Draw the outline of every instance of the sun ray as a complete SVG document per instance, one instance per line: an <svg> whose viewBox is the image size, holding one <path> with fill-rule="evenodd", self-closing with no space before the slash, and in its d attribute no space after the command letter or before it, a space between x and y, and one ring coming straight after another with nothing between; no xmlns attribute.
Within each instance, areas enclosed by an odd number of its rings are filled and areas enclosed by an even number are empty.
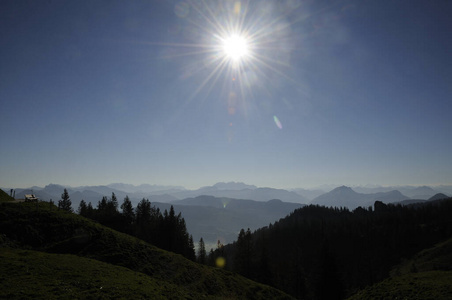
<svg viewBox="0 0 452 300"><path fill-rule="evenodd" d="M235 100L242 107L241 112L246 116L252 106L258 107L256 96L262 92L271 97L276 94L274 89L279 87L272 81L276 80L297 86L297 79L291 75L291 60L290 55L303 37L293 35L291 28L294 22L302 22L311 16L309 13L300 18L289 11L280 11L276 8L274 3L267 3L263 9L260 3L245 0L241 1L225 1L185 0L184 2L190 7L189 12L180 19L186 29L180 39L187 42L165 43L159 43L164 47L168 47L168 51L160 56L164 59L184 57L191 58L182 62L181 68L183 72L182 80L192 80L195 85L191 93L185 100L186 106L200 95L205 99L219 99L227 103L230 94L234 94ZM215 93L216 98L209 97Z"/></svg>

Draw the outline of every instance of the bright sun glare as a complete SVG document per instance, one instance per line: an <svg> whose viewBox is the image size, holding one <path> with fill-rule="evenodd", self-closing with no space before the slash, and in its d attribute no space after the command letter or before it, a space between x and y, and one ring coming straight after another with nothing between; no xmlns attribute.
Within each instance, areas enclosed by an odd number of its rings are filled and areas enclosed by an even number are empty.
<svg viewBox="0 0 452 300"><path fill-rule="evenodd" d="M230 59L235 62L239 61L248 55L249 51L248 43L246 39L242 36L235 34L234 34L223 40L223 50L225 55Z"/></svg>

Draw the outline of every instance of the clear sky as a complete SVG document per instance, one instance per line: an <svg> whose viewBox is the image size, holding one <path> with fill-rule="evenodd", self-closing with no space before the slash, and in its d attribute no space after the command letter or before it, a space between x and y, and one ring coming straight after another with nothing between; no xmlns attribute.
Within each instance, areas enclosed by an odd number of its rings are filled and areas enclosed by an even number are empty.
<svg viewBox="0 0 452 300"><path fill-rule="evenodd" d="M452 184L452 1L299 1L295 0L263 1L17 1L2 0L0 4L0 187L25 187L55 183L74 186L107 184L113 182L177 185L194 188L222 181L238 181L277 188L308 187L332 183L352 185ZM233 34L244 41L247 50L241 58L234 59L224 51L223 41Z"/></svg>

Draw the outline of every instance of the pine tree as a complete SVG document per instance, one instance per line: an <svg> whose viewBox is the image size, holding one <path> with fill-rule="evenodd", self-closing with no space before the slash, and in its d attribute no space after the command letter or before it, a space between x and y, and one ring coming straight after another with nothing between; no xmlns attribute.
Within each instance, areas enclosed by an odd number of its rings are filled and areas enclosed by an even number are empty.
<svg viewBox="0 0 452 300"><path fill-rule="evenodd" d="M104 196L101 201L98 202L97 209L99 213L104 213L107 208L107 201L108 203L107 197Z"/></svg>
<svg viewBox="0 0 452 300"><path fill-rule="evenodd" d="M144 198L138 203L138 204L136 208L136 216L137 222L139 225L143 225L149 222L150 222L151 216L151 204L149 200Z"/></svg>
<svg viewBox="0 0 452 300"><path fill-rule="evenodd" d="M66 188L65 190L64 188L64 192L61 196L61 200L58 201L58 208L61 209L65 210L69 212L73 212L73 210L71 206L72 203L70 199L69 195Z"/></svg>
<svg viewBox="0 0 452 300"><path fill-rule="evenodd" d="M117 212L118 210L118 203L117 198L114 192L112 192L112 196L110 201L109 202L109 210L111 210L111 212Z"/></svg>
<svg viewBox="0 0 452 300"><path fill-rule="evenodd" d="M135 215L133 207L131 202L128 196L127 195L124 199L124 201L121 205L120 208L122 209L122 213L127 223L130 224L132 223L135 217Z"/></svg>
<svg viewBox="0 0 452 300"><path fill-rule="evenodd" d="M94 213L94 209L90 201L87 206L86 215L89 218L93 218Z"/></svg>
<svg viewBox="0 0 452 300"><path fill-rule="evenodd" d="M201 237L199 242L198 257L198 262L202 264L205 264L206 262L206 253L205 244L203 238Z"/></svg>
<svg viewBox="0 0 452 300"><path fill-rule="evenodd" d="M235 270L239 273L249 278L251 274L251 268L252 246L252 236L249 227L246 232L242 228L239 234L237 241L236 246L237 251L235 257Z"/></svg>
<svg viewBox="0 0 452 300"><path fill-rule="evenodd" d="M193 261L196 261L195 247L194 245L193 236L191 235L190 234L188 242L188 246L185 257L186 256L189 259Z"/></svg>
<svg viewBox="0 0 452 300"><path fill-rule="evenodd" d="M79 208L77 209L77 213L82 216L86 216L88 207L87 206L86 202L82 199L79 205Z"/></svg>

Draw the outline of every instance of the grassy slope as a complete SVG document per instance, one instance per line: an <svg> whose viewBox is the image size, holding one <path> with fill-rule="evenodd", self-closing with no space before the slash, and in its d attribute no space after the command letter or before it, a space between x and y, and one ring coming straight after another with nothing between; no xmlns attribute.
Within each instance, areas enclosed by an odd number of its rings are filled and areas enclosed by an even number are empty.
<svg viewBox="0 0 452 300"><path fill-rule="evenodd" d="M413 273L387 279L379 283L365 289L350 297L349 300L363 300L408 299L413 300L420 299L424 300L428 299L437 300L444 299L444 300L452 298L452 272L448 271L428 271L430 272Z"/></svg>
<svg viewBox="0 0 452 300"><path fill-rule="evenodd" d="M0 202L3 202L14 201L14 198L10 197L6 192L1 189L0 190Z"/></svg>
<svg viewBox="0 0 452 300"><path fill-rule="evenodd" d="M452 271L452 238L438 244L431 248L423 250L417 254L409 260L403 262L392 270L391 276L396 276L410 273L414 271L419 272L431 271L436 270L448 271Z"/></svg>
<svg viewBox="0 0 452 300"><path fill-rule="evenodd" d="M349 298L349 300L366 299L452 299L452 238L431 248L423 250L412 258L395 267L391 273L392 277L361 291Z"/></svg>
<svg viewBox="0 0 452 300"><path fill-rule="evenodd" d="M1 284L0 299L28 299L32 298L63 299L90 299L108 298L143 299L150 295L157 299L164 299L170 297L179 298L183 296L175 285L158 280L144 274L132 271L126 268L72 255L62 254L51 254L29 250L24 250L8 248L0 248L0 280Z"/></svg>
<svg viewBox="0 0 452 300"><path fill-rule="evenodd" d="M288 299L288 296L277 290L254 282L232 273L220 269L212 268L194 263L178 255L160 249L129 236L112 230L77 215L64 212L47 203L0 203L0 234L4 234L0 240L5 245L12 245L23 249L27 248L43 252L65 254L71 254L79 256L56 256L34 252L29 252L32 257L36 256L36 260L42 259L46 261L61 259L67 262L68 269L67 274L71 274L70 267L77 274L78 264L82 265L87 263L80 256L113 265L117 268L107 272L113 273L123 271L125 275L111 275L116 278L130 277L130 272L134 271L147 275L147 280L151 280L150 286L156 286L160 288L146 290L146 297L159 297L176 285L178 294L171 295L171 298L191 298L195 299L206 296L220 298ZM58 287L58 281L53 281L48 291L53 296L61 292ZM17 254L10 247L0 253L14 257L20 256L20 250ZM56 274L56 277L64 277L64 271L50 268L47 272ZM19 287L5 286L0 289L5 289L12 293ZM28 289L32 289L35 284L31 281L24 281ZM33 280L45 285L45 278L41 283L39 277L33 276ZM70 297L70 290L78 290L74 287L67 290L65 296ZM26 273L15 274L20 278L27 275ZM87 290L93 289L85 280ZM0 274L7 274L7 270L0 270ZM139 284L136 280L132 286ZM2 269L8 267L2 264ZM17 259L10 259L17 263Z"/></svg>

